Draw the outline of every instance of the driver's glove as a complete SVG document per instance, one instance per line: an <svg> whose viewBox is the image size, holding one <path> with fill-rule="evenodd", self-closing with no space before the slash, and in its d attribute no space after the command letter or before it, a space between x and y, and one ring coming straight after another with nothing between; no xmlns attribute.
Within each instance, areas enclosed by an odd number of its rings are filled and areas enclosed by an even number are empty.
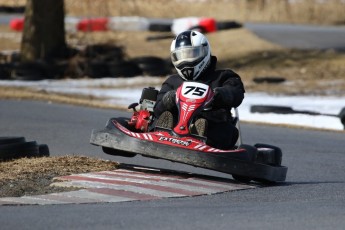
<svg viewBox="0 0 345 230"><path fill-rule="evenodd" d="M176 92L175 90L171 90L164 94L164 95L162 99L163 104L167 110L172 110L176 105Z"/></svg>
<svg viewBox="0 0 345 230"><path fill-rule="evenodd" d="M233 98L231 94L229 94L228 90L223 87L217 87L214 89L213 106L215 108L223 108L229 106L231 106L233 103Z"/></svg>

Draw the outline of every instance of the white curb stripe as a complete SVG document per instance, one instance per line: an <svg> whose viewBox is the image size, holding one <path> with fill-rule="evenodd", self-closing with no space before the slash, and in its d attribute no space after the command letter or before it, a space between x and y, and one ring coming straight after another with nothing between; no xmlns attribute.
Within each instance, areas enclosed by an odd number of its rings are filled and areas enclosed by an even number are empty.
<svg viewBox="0 0 345 230"><path fill-rule="evenodd" d="M176 197L183 196L182 194L178 194L170 192L160 191L152 189L128 185L118 185L105 183L101 183L95 182L91 183L83 181L73 180L75 181L68 181L60 183L59 185L62 185L68 187L74 186L88 188L105 188L122 190L127 191L140 193L154 196L163 197Z"/></svg>
<svg viewBox="0 0 345 230"><path fill-rule="evenodd" d="M217 189L213 189L209 188L209 189L202 187L202 185L195 184L194 186L190 185L184 184L179 183L179 181L173 182L169 182L165 180L158 181L154 181L145 179L139 179L125 178L115 177L117 178L104 176L92 174L85 175L85 173L83 176L90 178L102 179L107 180L110 182L115 181L121 181L138 183L143 184L158 185L167 187L171 187L191 191L209 194L211 193L215 193L219 192L226 191L226 189L221 189L223 190Z"/></svg>
<svg viewBox="0 0 345 230"><path fill-rule="evenodd" d="M78 174L67 176L57 177L56 180L61 181L53 183L55 186L80 187L80 190L42 195L17 197L8 197L0 198L0 205L22 205L37 204L41 205L58 204L68 204L110 202L122 202L138 200L151 200L172 197L179 197L212 194L228 191L244 189L251 189L257 187L252 185L230 183L230 180L179 172L167 171L163 173L156 169L150 169L142 168L138 171L125 169L92 173Z"/></svg>
<svg viewBox="0 0 345 230"><path fill-rule="evenodd" d="M85 189L81 190L64 193L64 196L80 198L84 198L96 200L94 201L99 202L116 202L131 201L135 199L132 199L123 197L119 197L115 196L107 195L99 193L91 192Z"/></svg>
<svg viewBox="0 0 345 230"><path fill-rule="evenodd" d="M110 179L121 178L126 178L139 179L143 181L146 180L150 181L151 180L158 182L163 180L173 182L171 183L176 183L188 185L191 185L195 187L200 187L212 189L226 189L233 188L233 186L227 185L229 186L225 186L216 184L207 183L206 181L200 181L194 180L190 178L182 179L170 178L155 176L135 175L133 175L129 173L122 173L110 174L107 172L102 172L98 173L94 173L97 175L101 175L105 176Z"/></svg>

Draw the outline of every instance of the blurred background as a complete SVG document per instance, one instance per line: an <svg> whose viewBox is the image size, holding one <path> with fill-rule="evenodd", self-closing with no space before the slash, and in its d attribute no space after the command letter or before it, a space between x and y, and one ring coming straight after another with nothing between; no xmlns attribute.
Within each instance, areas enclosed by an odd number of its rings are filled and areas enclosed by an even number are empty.
<svg viewBox="0 0 345 230"><path fill-rule="evenodd" d="M5 81L18 80L28 82L43 80L102 79L134 79L131 83L118 81L111 83L98 83L98 88L145 87L149 84L155 86L160 86L167 76L175 72L170 62L170 44L173 37L180 31L187 29L195 29L205 33L211 43L212 54L218 57L218 68L230 68L239 74L244 82L247 93L262 93L272 95L299 96L327 96L343 98L345 94L345 0L82 0L56 0L52 1L38 0L0 0L0 79L5 80L0 94L2 98L11 97L8 87L12 84ZM309 98L307 103L299 105L304 107L314 101L313 109L330 110L335 114L341 110L342 104L338 102L330 109L328 104L316 104L322 100ZM288 105L297 104L295 99L289 99ZM47 86L53 83L38 87L47 91ZM138 76L151 78L137 79ZM248 101L253 95L247 94Z"/></svg>

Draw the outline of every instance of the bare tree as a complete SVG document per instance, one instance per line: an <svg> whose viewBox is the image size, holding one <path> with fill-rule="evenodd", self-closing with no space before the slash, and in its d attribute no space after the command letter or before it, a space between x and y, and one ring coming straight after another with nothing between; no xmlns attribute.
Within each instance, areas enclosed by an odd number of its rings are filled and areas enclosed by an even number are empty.
<svg viewBox="0 0 345 230"><path fill-rule="evenodd" d="M30 61L34 61L39 59L44 60L50 60L62 56L66 49L64 22L64 0L55 0L51 1L47 0L27 0L25 15L25 21L21 47L21 59L23 62Z"/></svg>

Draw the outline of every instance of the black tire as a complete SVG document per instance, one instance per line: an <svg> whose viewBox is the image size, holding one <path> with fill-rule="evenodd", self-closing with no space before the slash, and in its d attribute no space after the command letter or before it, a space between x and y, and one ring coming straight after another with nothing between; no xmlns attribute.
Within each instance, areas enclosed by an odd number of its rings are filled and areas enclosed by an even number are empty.
<svg viewBox="0 0 345 230"><path fill-rule="evenodd" d="M343 108L340 112L338 116L339 116L340 119L342 124L343 124L344 128L345 131L345 108Z"/></svg>
<svg viewBox="0 0 345 230"><path fill-rule="evenodd" d="M157 32L171 32L171 28L172 24L156 23L153 23L149 24L149 26L148 30L150 31Z"/></svg>
<svg viewBox="0 0 345 230"><path fill-rule="evenodd" d="M157 96L159 91L157 90L153 87L147 87L149 88L144 88L142 91L141 97L139 101L140 101L140 104L144 99L148 100L155 101L157 100Z"/></svg>
<svg viewBox="0 0 345 230"><path fill-rule="evenodd" d="M257 148L254 148L256 147L249 145L243 144L238 147L241 148L246 149L246 158L245 160L253 162L256 158L257 154ZM246 176L234 174L232 174L232 177L236 180L243 183L249 183L253 178Z"/></svg>
<svg viewBox="0 0 345 230"><path fill-rule="evenodd" d="M110 75L108 67L108 64L104 62L100 61L92 61L86 65L85 74L86 75L91 78L100 78L109 77Z"/></svg>
<svg viewBox="0 0 345 230"><path fill-rule="evenodd" d="M115 156L127 157L132 158L130 157L134 157L138 154L123 151L117 150L107 147L102 146L102 151L107 154Z"/></svg>
<svg viewBox="0 0 345 230"><path fill-rule="evenodd" d="M19 158L24 157L34 157L39 155L39 147L36 142L37 141L32 141L30 142L17 143L11 144L1 145L0 148L0 159L2 159L6 160Z"/></svg>
<svg viewBox="0 0 345 230"><path fill-rule="evenodd" d="M149 76L158 77L165 76L169 74L170 74L169 70L165 69L167 68L162 69L164 68L160 69L154 68L152 69L147 69L144 71L144 75Z"/></svg>
<svg viewBox="0 0 345 230"><path fill-rule="evenodd" d="M0 79L3 80L7 80L11 79L11 73L12 65L10 64L0 64Z"/></svg>
<svg viewBox="0 0 345 230"><path fill-rule="evenodd" d="M132 77L142 75L142 71L138 65L134 62L130 61L122 61L124 62L114 63L109 63L108 65L110 77Z"/></svg>
<svg viewBox="0 0 345 230"><path fill-rule="evenodd" d="M95 59L100 61L100 60L104 61L107 59L118 62L123 60L124 58L124 52L122 47L109 44L96 44L94 45L90 45L85 48L81 53L82 56L87 58L90 59L95 60Z"/></svg>
<svg viewBox="0 0 345 230"><path fill-rule="evenodd" d="M137 64L145 75L154 76L161 76L166 75L171 73L168 63L163 59L158 57L152 56L143 56L145 57L141 57L130 59Z"/></svg>
<svg viewBox="0 0 345 230"><path fill-rule="evenodd" d="M25 142L25 137L0 137L0 145L4 145L11 144L21 143Z"/></svg>
<svg viewBox="0 0 345 230"><path fill-rule="evenodd" d="M69 66L69 61L67 60L60 60L55 62L53 67L55 71L56 77L56 79L60 79L65 77L66 75L67 70Z"/></svg>
<svg viewBox="0 0 345 230"><path fill-rule="evenodd" d="M282 160L282 152L280 148L276 146L266 144L258 143L254 145L257 148L261 148L264 150L258 150L258 154L256 160L258 162L270 165L277 166L281 166Z"/></svg>
<svg viewBox="0 0 345 230"><path fill-rule="evenodd" d="M297 113L290 107L282 106L260 105L254 105L250 107L250 112L255 113L271 113L284 114L288 114Z"/></svg>
<svg viewBox="0 0 345 230"><path fill-rule="evenodd" d="M236 175L237 174L232 174L232 177L236 180L243 183L249 183L252 179L252 178L244 176Z"/></svg>
<svg viewBox="0 0 345 230"><path fill-rule="evenodd" d="M146 41L150 41L148 42L154 41L166 39L174 39L175 37L175 35L171 34L164 35L164 34L162 35L156 35L148 36L146 39Z"/></svg>
<svg viewBox="0 0 345 230"><path fill-rule="evenodd" d="M17 63L21 61L21 56L20 52L14 52L10 54L10 62L13 63Z"/></svg>
<svg viewBox="0 0 345 230"><path fill-rule="evenodd" d="M49 157L50 155L50 153L48 145L44 144L40 144L39 147L39 152L38 156L41 157Z"/></svg>
<svg viewBox="0 0 345 230"><path fill-rule="evenodd" d="M18 13L23 14L25 10L25 6L0 6L0 12L3 13L13 13L11 14Z"/></svg>
<svg viewBox="0 0 345 230"><path fill-rule="evenodd" d="M243 27L242 24L235 21L224 21L222 22L217 22L216 24L217 30L222 30L235 29Z"/></svg>
<svg viewBox="0 0 345 230"><path fill-rule="evenodd" d="M243 144L239 146L240 150L241 148L246 149L246 159L244 160L253 161L257 158L256 157L258 152L257 153L257 148L253 146L245 144Z"/></svg>
<svg viewBox="0 0 345 230"><path fill-rule="evenodd" d="M55 78L55 74L51 67L47 63L41 62L25 62L21 63L17 63L13 66L12 77L16 80L30 81L34 81L46 79L53 79Z"/></svg>
<svg viewBox="0 0 345 230"><path fill-rule="evenodd" d="M273 77L267 76L269 77L255 77L253 80L254 82L258 84L265 83L277 84L280 83L285 82L286 79L282 77Z"/></svg>
<svg viewBox="0 0 345 230"><path fill-rule="evenodd" d="M142 56L144 57L139 57L131 59L131 61L133 61L142 67L149 66L156 66L162 63L165 63L164 59L160 58L161 57L151 56Z"/></svg>

